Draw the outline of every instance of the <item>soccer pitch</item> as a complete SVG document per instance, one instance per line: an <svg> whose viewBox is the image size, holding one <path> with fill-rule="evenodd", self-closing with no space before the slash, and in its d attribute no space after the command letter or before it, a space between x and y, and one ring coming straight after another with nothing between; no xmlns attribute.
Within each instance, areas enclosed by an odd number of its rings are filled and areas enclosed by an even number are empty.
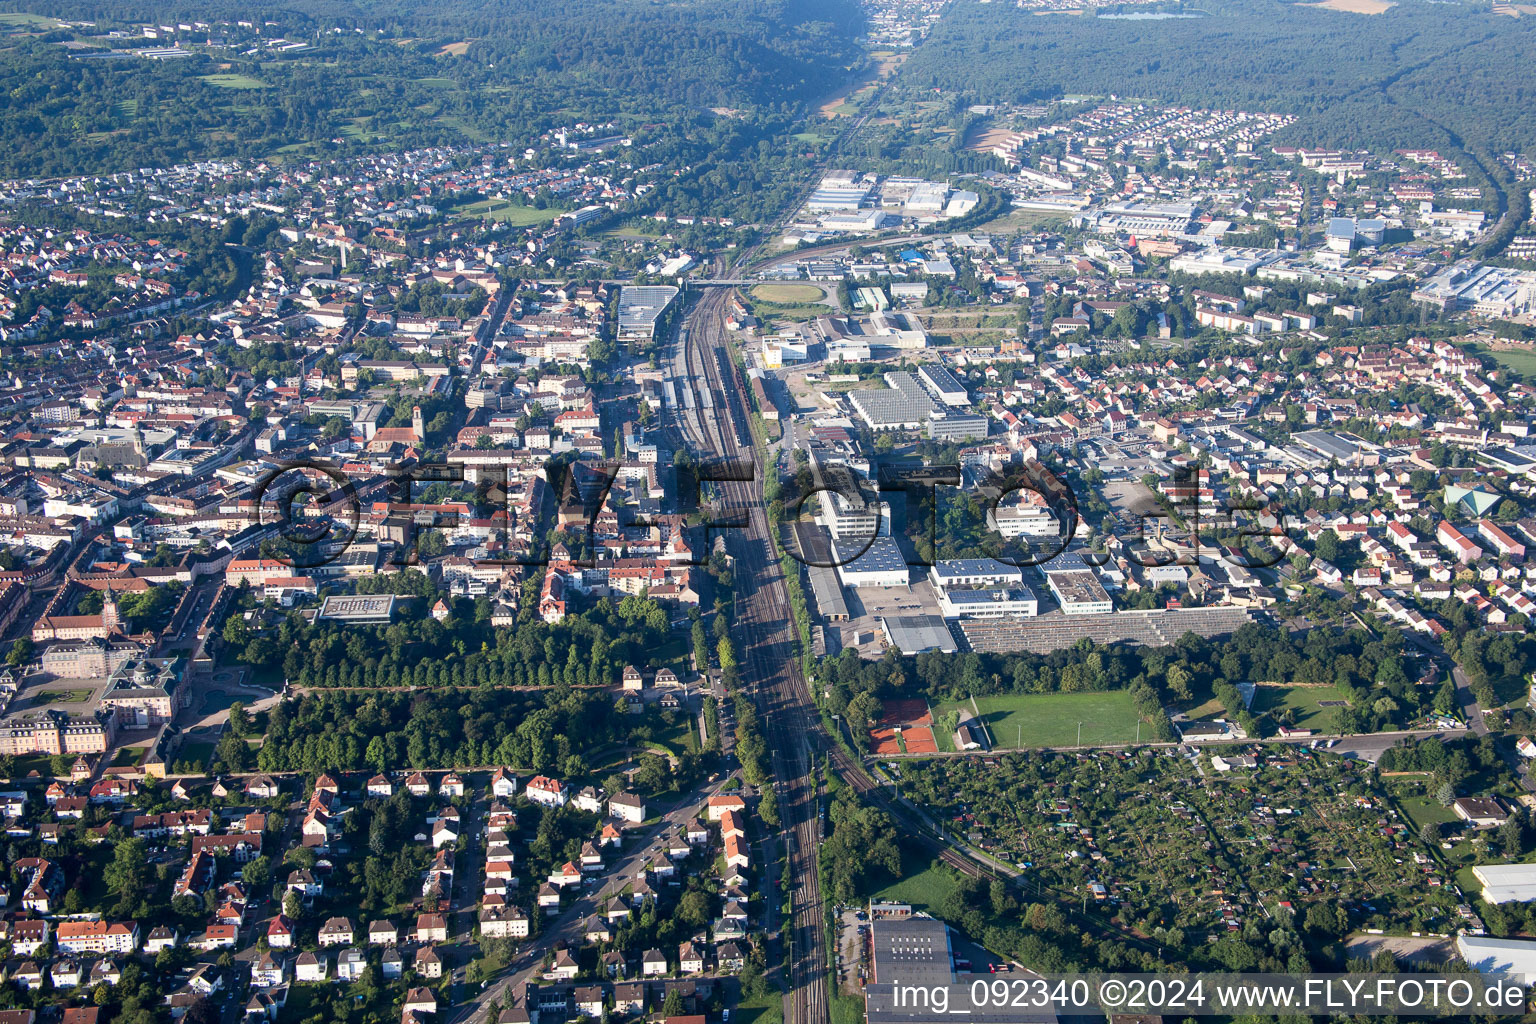
<svg viewBox="0 0 1536 1024"><path fill-rule="evenodd" d="M1137 741L1138 718L1127 690L1089 693L1005 695L976 697L974 701L950 702L934 709L936 720L951 710L962 708L979 711L996 749L1030 748L1132 743ZM1150 727L1143 726L1141 739L1150 741L1153 737Z"/></svg>

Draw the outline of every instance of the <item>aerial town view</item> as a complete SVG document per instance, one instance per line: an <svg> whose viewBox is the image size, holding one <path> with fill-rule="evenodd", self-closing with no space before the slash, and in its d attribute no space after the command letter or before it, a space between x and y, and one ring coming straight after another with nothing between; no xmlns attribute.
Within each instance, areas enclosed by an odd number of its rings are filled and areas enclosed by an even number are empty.
<svg viewBox="0 0 1536 1024"><path fill-rule="evenodd" d="M1499 0L674 0L0 1L0 1024L944 1024L1163 1024L1206 1015L1244 1024L1391 1014L1414 1004L1204 1000L1113 998L1117 979L1338 978L1476 980L1480 1020L1522 1016L1536 968L1536 490L1536 6Z"/></svg>

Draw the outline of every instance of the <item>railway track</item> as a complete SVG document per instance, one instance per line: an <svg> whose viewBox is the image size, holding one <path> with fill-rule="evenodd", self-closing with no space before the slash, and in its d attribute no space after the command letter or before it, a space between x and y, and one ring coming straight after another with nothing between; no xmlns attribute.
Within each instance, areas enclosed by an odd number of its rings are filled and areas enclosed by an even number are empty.
<svg viewBox="0 0 1536 1024"><path fill-rule="evenodd" d="M678 365L696 389L711 396L713 415L684 419L688 439L705 460L747 459L754 469L750 479L719 481L716 495L723 519L741 523L728 537L740 573L755 584L739 606L735 631L749 692L758 705L770 746L781 820L780 840L791 869L790 911L783 928L788 967L785 1013L787 1024L828 1024L827 963L819 882L819 792L809 769L819 726L795 657L793 623L783 577L772 547L762 490L762 470L754 458L740 378L723 342L723 321L730 290L716 288L705 295L688 317L686 334L680 336Z"/></svg>
<svg viewBox="0 0 1536 1024"><path fill-rule="evenodd" d="M954 850L890 796L858 760L827 738L795 652L795 629L782 572L771 541L762 488L764 468L758 464L750 440L742 382L725 346L723 322L730 291L723 288L709 291L688 315L675 366L699 393L711 395L714 415L683 418L684 432L700 456L708 461L747 458L754 469L750 479L721 481L716 495L722 519L741 523L728 538L741 577L754 583L739 607L735 633L749 690L759 708L770 744L782 823L781 837L793 880L789 916L783 928L789 971L785 1010L787 1024L827 1024L828 1019L828 963L819 875L822 793L811 771L812 757L828 758L833 769L862 796L890 812L907 834L931 849L940 860L973 877L996 876L997 872Z"/></svg>

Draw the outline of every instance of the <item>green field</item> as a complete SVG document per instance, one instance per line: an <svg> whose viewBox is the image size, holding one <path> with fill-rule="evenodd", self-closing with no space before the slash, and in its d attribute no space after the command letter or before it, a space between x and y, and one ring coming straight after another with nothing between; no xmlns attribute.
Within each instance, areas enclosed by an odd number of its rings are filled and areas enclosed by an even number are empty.
<svg viewBox="0 0 1536 1024"><path fill-rule="evenodd" d="M1529 379L1536 379L1536 351L1524 349L1495 349L1480 345L1476 350L1476 354L1494 359L1502 366Z"/></svg>
<svg viewBox="0 0 1536 1024"><path fill-rule="evenodd" d="M519 206L503 200L486 199L456 207L452 211L455 216L478 219L487 219L504 222L516 227L526 226L552 222L560 211L523 206Z"/></svg>
<svg viewBox="0 0 1536 1024"><path fill-rule="evenodd" d="M737 1004L732 1021L739 1021L743 1024L783 1024L783 994L770 984L761 995L750 999L743 999Z"/></svg>
<svg viewBox="0 0 1536 1024"><path fill-rule="evenodd" d="M45 690L40 692L37 698L39 703L83 703L91 697L91 689L70 689L68 690Z"/></svg>
<svg viewBox="0 0 1536 1024"><path fill-rule="evenodd" d="M822 301L825 297L825 291L817 286L806 284L762 284L754 287L751 293L754 298L767 302L789 304Z"/></svg>
<svg viewBox="0 0 1536 1024"><path fill-rule="evenodd" d="M1132 743L1138 739L1138 718L1127 690L1094 693L1042 694L978 697L974 702L996 746L1001 749L1074 746L1080 741L1085 745ZM970 707L970 702L944 704L934 709L935 720L956 707ZM1152 740L1151 729L1143 729L1141 739Z"/></svg>
<svg viewBox="0 0 1536 1024"><path fill-rule="evenodd" d="M1000 232L1043 229L1047 227L1057 227L1065 225L1068 217L1052 211L1016 209L977 226L974 230L983 231Z"/></svg>
<svg viewBox="0 0 1536 1024"><path fill-rule="evenodd" d="M1333 707L1320 706L1320 702L1344 701L1346 695L1334 685L1318 686L1259 686L1256 690L1251 709L1255 715L1266 713L1278 713L1288 708L1294 710L1296 727L1323 731L1334 731Z"/></svg>
<svg viewBox="0 0 1536 1024"><path fill-rule="evenodd" d="M264 89L269 87L268 83L256 78L244 74L232 73L230 74L212 74L201 76L201 79L211 85L222 88L238 90L249 90Z"/></svg>
<svg viewBox="0 0 1536 1024"><path fill-rule="evenodd" d="M934 869L930 853L916 846L903 844L901 848L902 858L902 878L875 894L876 899L910 904L915 910L936 912L938 908L955 887L954 879L946 869Z"/></svg>
<svg viewBox="0 0 1536 1024"><path fill-rule="evenodd" d="M1453 811L1427 796L1414 796L1400 797L1398 801L1404 813L1410 818L1417 829L1421 829L1426 824L1453 824L1459 820Z"/></svg>
<svg viewBox="0 0 1536 1024"><path fill-rule="evenodd" d="M28 12L0 12L0 25L37 29L52 29L57 27L61 24L58 19Z"/></svg>

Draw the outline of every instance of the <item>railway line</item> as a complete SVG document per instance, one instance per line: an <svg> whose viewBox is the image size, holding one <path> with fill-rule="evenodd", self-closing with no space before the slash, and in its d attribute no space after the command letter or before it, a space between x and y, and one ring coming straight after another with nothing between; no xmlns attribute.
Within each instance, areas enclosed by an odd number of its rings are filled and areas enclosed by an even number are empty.
<svg viewBox="0 0 1536 1024"><path fill-rule="evenodd" d="M744 479L718 480L715 497L725 519L741 525L726 536L736 560L738 579L752 581L738 607L735 636L749 693L758 705L769 741L784 844L791 879L790 912L783 926L789 987L784 1004L784 1024L830 1024L830 976L819 872L823 794L811 767L819 753L861 794L891 809L897 821L908 818L858 762L828 739L796 655L795 627L780 563L775 554L763 493L764 473L778 470L758 463L749 424L746 382L730 357L724 326L732 287L710 287L685 318L676 340L675 376L699 392L698 406L678 411L685 438L702 459L721 463L744 460L753 471ZM730 261L717 257L716 274L739 276L799 209L844 147L873 117L890 83L887 79L826 150L798 196L768 232ZM914 834L933 846L947 863L976 876L985 871L915 822Z"/></svg>
<svg viewBox="0 0 1536 1024"><path fill-rule="evenodd" d="M785 1003L785 1024L828 1024L829 972L818 864L824 795L811 767L816 760L826 762L864 798L886 809L910 837L923 843L946 863L974 877L999 877L1001 873L958 852L901 804L859 762L827 737L796 654L795 628L781 567L772 544L763 493L764 473L776 469L759 465L749 431L744 383L726 348L724 322L730 289L709 289L689 313L675 346L674 371L710 403L678 418L686 440L704 462L743 460L753 468L748 479L719 480L715 495L720 519L738 526L726 532L740 579L752 581L750 588L742 588L735 632L748 689L759 708L771 748L785 852L791 864L790 912L782 932L787 949L789 991Z"/></svg>
<svg viewBox="0 0 1536 1024"><path fill-rule="evenodd" d="M681 418L688 441L705 461L746 460L753 470L748 479L718 480L716 496L724 520L740 524L727 537L742 578L754 581L739 608L735 635L750 693L757 702L771 749L785 855L789 858L793 888L782 933L787 947L788 983L784 1012L787 1024L828 1024L827 963L819 882L819 788L811 777L811 759L821 731L795 658L792 616L780 567L773 553L762 490L762 469L755 462L740 379L723 343L725 307L730 290L712 288L689 314L686 330L679 335L676 367L709 400L708 415Z"/></svg>

